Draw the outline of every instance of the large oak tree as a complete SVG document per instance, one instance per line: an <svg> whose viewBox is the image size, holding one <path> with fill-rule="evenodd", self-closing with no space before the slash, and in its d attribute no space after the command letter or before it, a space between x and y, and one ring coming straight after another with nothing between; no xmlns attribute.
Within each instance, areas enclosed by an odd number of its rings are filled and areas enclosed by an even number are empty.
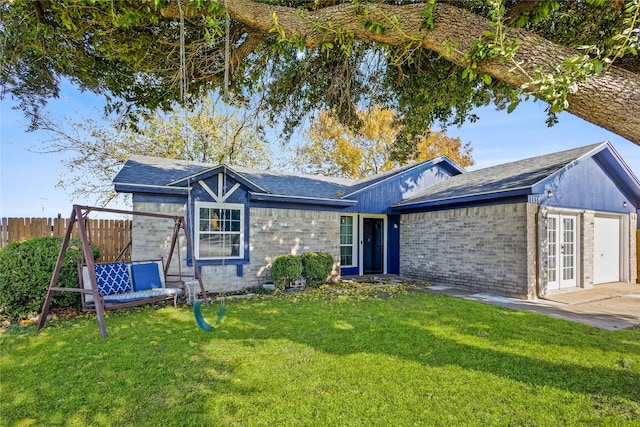
<svg viewBox="0 0 640 427"><path fill-rule="evenodd" d="M562 108L640 145L640 73L638 62L638 0L507 0L503 3L496 0L398 0L377 2L329 0L205 0L107 1L67 2L12 0L0 4L3 58L0 72L3 96L11 93L38 126L38 112L49 97L57 96L61 77L68 78L83 89L106 95L109 110L135 117L138 112L171 107L174 102L191 102L207 91L219 89L228 81L230 100L263 110L270 119L283 125L285 134L292 132L306 117L320 110L332 111L340 122L357 130L362 125L356 113L363 106L379 106L400 112L404 127L396 139L395 156L402 160L415 155L417 139L435 122L454 124L474 118L472 108L494 102L499 108L513 108L523 96L535 96L549 102L550 123Z"/></svg>

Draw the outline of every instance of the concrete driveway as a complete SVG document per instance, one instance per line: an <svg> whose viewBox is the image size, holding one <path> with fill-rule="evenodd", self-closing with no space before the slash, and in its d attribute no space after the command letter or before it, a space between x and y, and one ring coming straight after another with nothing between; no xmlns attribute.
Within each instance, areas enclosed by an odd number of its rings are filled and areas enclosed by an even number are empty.
<svg viewBox="0 0 640 427"><path fill-rule="evenodd" d="M598 285L591 289L578 289L570 291L558 292L548 295L543 299L529 301L484 294L453 287L440 285L421 287L424 291L447 295L509 308L536 312L609 330L628 328L640 325L640 285L629 283L611 283Z"/></svg>

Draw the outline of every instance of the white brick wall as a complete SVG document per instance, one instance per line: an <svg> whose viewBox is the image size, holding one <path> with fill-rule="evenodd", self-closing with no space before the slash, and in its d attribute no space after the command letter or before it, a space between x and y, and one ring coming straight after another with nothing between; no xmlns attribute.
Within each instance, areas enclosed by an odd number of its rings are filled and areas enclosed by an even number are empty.
<svg viewBox="0 0 640 427"><path fill-rule="evenodd" d="M144 260L164 258L166 264L169 253L175 222L171 219L166 219L151 217L134 215L132 225L132 260ZM145 202L135 202L133 205L133 211L141 211L176 216L184 216L186 211L185 205L181 204L153 203ZM171 262L170 273L177 274L179 269L178 260L181 263L182 272L188 273L193 271L192 267L188 267L186 263L186 240L182 232L180 235L180 261L175 253Z"/></svg>
<svg viewBox="0 0 640 427"><path fill-rule="evenodd" d="M338 264L340 253L340 224L339 220L340 214L336 212L291 210L267 208L252 208L250 214L250 242L251 264L245 274L254 278L256 284L265 283L271 280L270 274L271 262L276 255L289 254L299 255L305 252L325 252L331 254L335 260L334 277L339 273Z"/></svg>
<svg viewBox="0 0 640 427"><path fill-rule="evenodd" d="M489 206L401 215L400 274L405 277L462 287L508 296L531 299L535 296L535 262L529 262L529 255L535 261L535 205L527 203Z"/></svg>
<svg viewBox="0 0 640 427"><path fill-rule="evenodd" d="M206 290L213 292L229 292L270 282L271 278L270 274L271 262L275 256L283 254L300 254L311 251L326 252L332 255L336 263L333 275L338 275L339 247L339 212L290 210L286 209L252 208L250 212L250 263L242 266L242 276L238 276L236 264L214 265L201 265L201 274ZM134 215L132 259L167 258L174 225L174 221ZM185 205L135 202L134 210L183 216L186 209ZM186 265L186 242L181 233L180 261L183 273L190 274L194 268ZM171 273L178 273L178 259L173 257Z"/></svg>

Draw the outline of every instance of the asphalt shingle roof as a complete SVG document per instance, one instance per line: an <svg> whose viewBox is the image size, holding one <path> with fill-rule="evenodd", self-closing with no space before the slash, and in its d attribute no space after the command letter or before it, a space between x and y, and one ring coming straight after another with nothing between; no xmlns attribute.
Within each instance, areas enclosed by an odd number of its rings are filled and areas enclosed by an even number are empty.
<svg viewBox="0 0 640 427"><path fill-rule="evenodd" d="M602 143L591 145L503 164L473 171L454 176L429 187L415 196L393 205L397 207L440 201L451 200L488 194L504 192L519 189L529 188L538 182L558 171L573 161L602 145Z"/></svg>
<svg viewBox="0 0 640 427"><path fill-rule="evenodd" d="M274 195L339 199L340 197L355 181L346 179L316 175L310 175L237 167L228 167L263 189L268 193ZM206 163L133 155L125 164L113 181L116 186L129 184L147 186L169 186L188 177L198 179L199 175L219 166Z"/></svg>
<svg viewBox="0 0 640 427"><path fill-rule="evenodd" d="M332 177L320 175L311 175L289 172L281 172L269 170L262 170L233 166L229 168L264 190L267 194L285 196L336 199L340 199L345 195L351 194L368 186L373 185L389 177L415 167L420 164L412 164L359 180ZM198 162L134 155L125 164L113 181L116 186L129 184L148 187L159 186L185 186L187 178L197 180L202 174L221 166ZM430 161L419 163L437 163L444 158L437 158Z"/></svg>

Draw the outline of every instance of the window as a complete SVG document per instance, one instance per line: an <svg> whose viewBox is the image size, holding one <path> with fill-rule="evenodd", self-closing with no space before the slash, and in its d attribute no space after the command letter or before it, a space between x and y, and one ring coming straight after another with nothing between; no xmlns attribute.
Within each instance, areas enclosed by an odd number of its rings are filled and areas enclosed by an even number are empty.
<svg viewBox="0 0 640 427"><path fill-rule="evenodd" d="M340 216L340 261L341 267L355 266L354 259L354 230L353 226L354 220L354 216Z"/></svg>
<svg viewBox="0 0 640 427"><path fill-rule="evenodd" d="M195 250L198 259L235 259L244 257L244 206L239 204L209 203L197 202L195 205L197 226L196 246Z"/></svg>

